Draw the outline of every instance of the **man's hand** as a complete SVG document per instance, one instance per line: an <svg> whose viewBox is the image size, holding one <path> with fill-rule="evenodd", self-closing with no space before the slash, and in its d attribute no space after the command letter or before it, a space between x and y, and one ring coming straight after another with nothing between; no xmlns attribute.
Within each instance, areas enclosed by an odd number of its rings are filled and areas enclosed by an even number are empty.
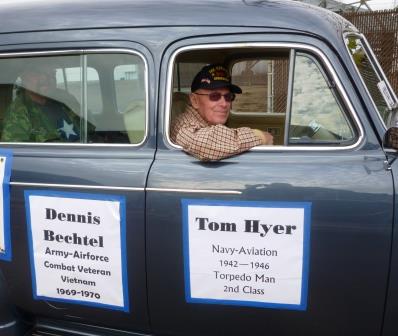
<svg viewBox="0 0 398 336"><path fill-rule="evenodd" d="M254 134L259 138L261 139L262 143L262 145L273 145L273 137L270 133L263 131L262 131L258 129L253 129Z"/></svg>

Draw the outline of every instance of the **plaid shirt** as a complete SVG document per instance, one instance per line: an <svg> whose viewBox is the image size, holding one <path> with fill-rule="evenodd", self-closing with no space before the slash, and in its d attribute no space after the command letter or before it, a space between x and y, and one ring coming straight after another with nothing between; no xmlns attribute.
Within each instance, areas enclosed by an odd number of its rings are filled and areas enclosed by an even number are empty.
<svg viewBox="0 0 398 336"><path fill-rule="evenodd" d="M254 133L252 129L247 127L231 128L221 124L215 125L211 125L205 121L195 109L191 106L187 106L185 112L178 116L171 126L171 140L184 148L182 149L202 161L219 160L244 152L257 145L261 145L261 141Z"/></svg>

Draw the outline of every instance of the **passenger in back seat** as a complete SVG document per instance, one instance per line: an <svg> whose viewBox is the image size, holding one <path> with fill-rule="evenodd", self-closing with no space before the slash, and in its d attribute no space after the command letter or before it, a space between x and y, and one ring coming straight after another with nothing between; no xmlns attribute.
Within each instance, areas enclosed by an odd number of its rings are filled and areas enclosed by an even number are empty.
<svg viewBox="0 0 398 336"><path fill-rule="evenodd" d="M173 123L171 129L171 140L182 147L184 151L203 161L218 160L223 159L244 152L255 146L262 145L273 145L273 136L267 132L246 127L234 128L230 128L225 125L229 116L231 105L237 93L242 93L242 90L237 86L231 83L231 78L226 68L221 65L209 65L204 67L195 77L192 83L190 98L191 105L188 105L184 113L180 114Z"/></svg>
<svg viewBox="0 0 398 336"><path fill-rule="evenodd" d="M15 99L11 104L6 113L4 120L4 125L1 137L1 141L8 142L73 142L80 140L80 117L64 104L54 99L50 98L50 93L52 88L51 81L53 74L43 65L39 66L35 66L25 70L21 75L21 87Z"/></svg>

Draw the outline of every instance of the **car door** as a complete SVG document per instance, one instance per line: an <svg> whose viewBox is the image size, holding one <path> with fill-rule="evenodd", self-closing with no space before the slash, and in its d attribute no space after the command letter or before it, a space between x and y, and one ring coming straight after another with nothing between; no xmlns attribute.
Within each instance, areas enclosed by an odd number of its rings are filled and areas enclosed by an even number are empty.
<svg viewBox="0 0 398 336"><path fill-rule="evenodd" d="M0 53L2 85L2 114L3 130L9 129L8 137L2 136L2 146L12 150L10 233L11 260L1 262L1 270L4 275L10 302L18 313L26 319L51 328L81 328L72 323L87 324L125 330L149 330L147 307L145 264L145 229L144 225L145 185L148 171L153 159L155 148L153 129L154 120L150 115L153 99L149 97L148 83L154 74L151 54L141 45L130 42L83 42L78 32L53 32L31 35L7 36L14 41L14 48L2 46ZM66 138L47 139L47 133L56 134L65 124L52 127L48 133L37 114L34 122L20 116L34 114L22 102L32 102L37 96L64 111L79 121L66 130ZM44 88L34 90L19 71L36 71L45 67L50 69L51 82L40 83ZM17 138L22 122L29 129L29 138ZM93 29L89 34L92 41L99 38ZM74 42L58 44L67 37ZM43 112L43 107L37 104L36 109ZM70 142L72 135L78 138Z"/></svg>
<svg viewBox="0 0 398 336"><path fill-rule="evenodd" d="M395 219L394 223L392 239L392 246L391 265L390 280L389 282L385 317L383 329L383 335L393 335L397 333L397 326L396 322L397 314L398 295L397 280L397 253L398 249L397 238L397 222ZM397 178L397 172L396 155L395 151L390 157L391 167L394 177L394 183L396 186ZM395 210L397 205L395 201Z"/></svg>
<svg viewBox="0 0 398 336"><path fill-rule="evenodd" d="M387 282L393 209L392 173L384 168L385 154L338 56L326 45L313 38L275 34L250 36L229 36L190 40L174 44L166 54L162 75L168 86L163 97L166 111L161 123L164 133L159 139L158 151L148 179L147 210L147 253L149 304L154 332L181 335L261 335L265 333L275 335L377 335L381 328ZM217 162L201 162L187 154L168 139L170 108L176 86L181 91L172 74L177 62L180 69L186 62L188 69L201 69L189 63L209 63L209 55L212 62L228 62L234 82L255 95L252 86L267 91L267 81L260 76L271 76L275 89L284 90L284 102L279 110L270 110L272 97L263 92L264 105L246 116L249 126L264 125L271 119L267 130L273 132L278 142L274 147L263 147ZM242 62L253 62L274 64L273 70L253 70L251 88L244 78ZM239 125L244 106L236 101L231 116L235 127ZM277 72L278 64L287 64L287 72Z"/></svg>
<svg viewBox="0 0 398 336"><path fill-rule="evenodd" d="M398 105L398 99L382 70L370 47L365 37L359 34L347 34L345 37L347 45L352 56L353 64L359 75L365 91L372 99L369 108L373 110L375 119L381 121L382 132L386 132L391 127L395 127L396 123L396 109ZM391 261L385 312L384 323L382 331L382 335L393 335L397 333L397 326L396 322L397 314L398 295L397 288L397 253L398 249L397 242L397 230L396 232L397 219L395 215L392 230L392 237L391 242L392 246L391 257ZM395 186L397 185L397 173L396 150L386 147L387 157L386 166L392 173ZM388 137L386 134L383 144L386 145ZM397 205L396 195L394 204L395 210ZM395 196L398 191L395 189Z"/></svg>

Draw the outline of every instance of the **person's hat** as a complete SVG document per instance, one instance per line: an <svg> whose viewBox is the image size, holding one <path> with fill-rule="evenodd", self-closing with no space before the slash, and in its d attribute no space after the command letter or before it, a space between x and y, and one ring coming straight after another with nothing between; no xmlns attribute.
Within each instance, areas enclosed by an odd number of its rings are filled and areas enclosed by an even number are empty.
<svg viewBox="0 0 398 336"><path fill-rule="evenodd" d="M210 90L222 88L229 88L231 92L236 93L243 93L240 87L231 83L231 77L227 69L222 65L212 64L203 67L200 71L195 77L191 85L191 92L194 92L199 89L206 89Z"/></svg>

